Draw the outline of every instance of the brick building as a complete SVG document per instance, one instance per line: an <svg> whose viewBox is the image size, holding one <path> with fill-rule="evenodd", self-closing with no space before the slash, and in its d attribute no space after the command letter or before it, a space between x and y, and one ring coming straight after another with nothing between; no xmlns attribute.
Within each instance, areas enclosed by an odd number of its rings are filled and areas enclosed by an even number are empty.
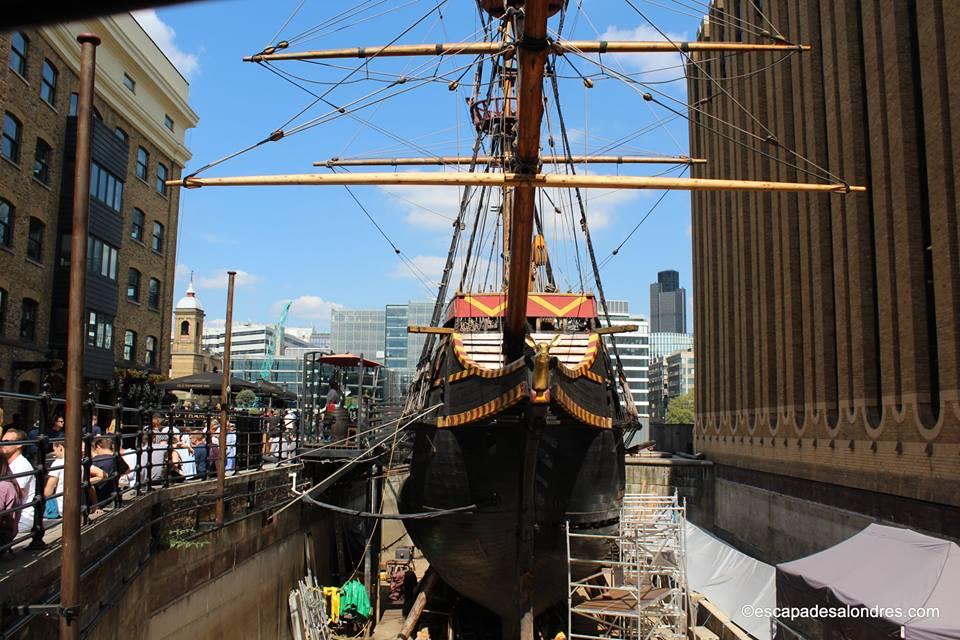
<svg viewBox="0 0 960 640"><path fill-rule="evenodd" d="M858 2L775 0L759 3L715 0L700 32L700 40L755 41L725 16L736 14L755 32L771 28L755 10L759 6L789 41L812 45L812 50L779 62L774 54L699 56L700 68L688 64L689 101L703 110L690 112L691 153L709 161L693 168L693 176L808 182L828 170L850 183L868 186L866 195L694 192L692 224L695 287L697 447L717 464L716 529L762 556L778 560L821 549L851 534L870 520L884 520L954 538L960 537L960 229L957 216L960 152L960 48L952 37L960 28L960 2L869 0ZM815 164L804 164L777 148L749 114L765 124L782 147L798 150ZM715 118L758 133L761 141L719 124ZM750 147L785 160L782 164L751 151ZM725 80L723 93L705 76Z"/></svg>
<svg viewBox="0 0 960 640"><path fill-rule="evenodd" d="M161 179L177 178L190 155L184 144L184 132L199 120L187 103L188 84L129 13L82 22L0 34L0 48L4 53L0 77L0 117L2 121L2 147L0 151L0 390L36 392L44 380L62 386L62 367L56 362L65 356L71 214L80 47L75 36L84 30L98 34L104 42L98 47L91 175L90 234L88 241L87 298L88 338L83 372L92 385L106 390L117 368L129 368L164 374L168 371L179 191L162 188Z"/></svg>

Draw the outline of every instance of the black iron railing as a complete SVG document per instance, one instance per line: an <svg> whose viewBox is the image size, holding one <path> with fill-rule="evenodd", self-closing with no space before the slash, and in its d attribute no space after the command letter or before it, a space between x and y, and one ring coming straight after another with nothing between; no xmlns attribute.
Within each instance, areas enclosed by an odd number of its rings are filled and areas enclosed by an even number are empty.
<svg viewBox="0 0 960 640"><path fill-rule="evenodd" d="M225 474L234 475L272 465L296 462L301 442L297 421L291 416L269 416L231 410L224 440L220 412L138 408L98 404L90 399L84 409L82 442L81 513L84 525L156 489L181 483L216 478L221 441L226 448ZM21 548L43 548L49 540L58 538L62 513L64 436L61 417L64 412L64 400L48 394L32 395L0 391L0 402L29 408L14 415L37 416L32 425L17 424L16 417L5 421L2 455L8 462L0 473L0 495L6 499L0 505L0 553Z"/></svg>

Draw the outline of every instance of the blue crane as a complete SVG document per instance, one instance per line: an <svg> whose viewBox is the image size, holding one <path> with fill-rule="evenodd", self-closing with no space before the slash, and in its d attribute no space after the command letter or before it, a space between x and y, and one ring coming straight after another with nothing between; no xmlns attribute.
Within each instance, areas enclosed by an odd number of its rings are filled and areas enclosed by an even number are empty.
<svg viewBox="0 0 960 640"><path fill-rule="evenodd" d="M271 371L276 357L280 351L284 333L284 329L286 322L289 310L294 300L290 300L285 303L278 323L276 326L276 331L274 343L271 348L267 350L266 356L262 364L259 375L261 379L269 381Z"/></svg>

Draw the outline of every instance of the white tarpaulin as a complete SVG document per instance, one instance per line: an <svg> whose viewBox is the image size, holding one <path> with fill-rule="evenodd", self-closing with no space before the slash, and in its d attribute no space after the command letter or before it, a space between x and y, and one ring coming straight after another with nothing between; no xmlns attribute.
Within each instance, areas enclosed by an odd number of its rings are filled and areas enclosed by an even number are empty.
<svg viewBox="0 0 960 640"><path fill-rule="evenodd" d="M743 553L688 521L686 532L687 564L688 583L690 588L701 593L747 632L761 640L770 640L770 617L758 617L745 615L744 608L773 610L776 606L776 572L774 567L759 561Z"/></svg>

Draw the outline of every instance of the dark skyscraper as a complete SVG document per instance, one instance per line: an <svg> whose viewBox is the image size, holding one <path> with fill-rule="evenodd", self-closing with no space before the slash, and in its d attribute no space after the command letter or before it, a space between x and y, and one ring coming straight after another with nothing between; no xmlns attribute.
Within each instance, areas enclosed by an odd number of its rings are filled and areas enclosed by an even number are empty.
<svg viewBox="0 0 960 640"><path fill-rule="evenodd" d="M658 272L658 282L651 284L650 290L650 312L651 332L663 332L686 333L686 294L685 289L679 286L679 272L672 270Z"/></svg>

